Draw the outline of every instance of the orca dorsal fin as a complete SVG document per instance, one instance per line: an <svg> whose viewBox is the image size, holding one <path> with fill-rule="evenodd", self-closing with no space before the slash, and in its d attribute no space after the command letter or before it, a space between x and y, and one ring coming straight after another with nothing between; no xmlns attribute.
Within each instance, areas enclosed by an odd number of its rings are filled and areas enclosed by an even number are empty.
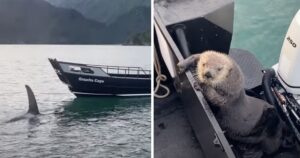
<svg viewBox="0 0 300 158"><path fill-rule="evenodd" d="M27 85L25 85L28 97L29 106L27 114L28 113L35 115L39 114L39 110L37 104L34 94L31 88Z"/></svg>

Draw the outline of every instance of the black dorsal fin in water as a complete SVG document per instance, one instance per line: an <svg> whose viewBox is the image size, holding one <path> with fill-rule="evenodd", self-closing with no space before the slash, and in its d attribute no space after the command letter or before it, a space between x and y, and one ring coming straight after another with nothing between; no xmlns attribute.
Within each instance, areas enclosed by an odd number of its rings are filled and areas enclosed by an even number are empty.
<svg viewBox="0 0 300 158"><path fill-rule="evenodd" d="M35 97L33 92L31 88L27 85L25 85L27 91L29 106L27 114L28 113L35 115L40 114L39 111Z"/></svg>

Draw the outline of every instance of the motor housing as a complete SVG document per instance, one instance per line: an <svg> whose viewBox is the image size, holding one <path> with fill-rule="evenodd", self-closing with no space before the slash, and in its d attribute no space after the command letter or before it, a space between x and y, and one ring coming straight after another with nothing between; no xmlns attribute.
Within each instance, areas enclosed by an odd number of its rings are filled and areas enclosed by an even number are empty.
<svg viewBox="0 0 300 158"><path fill-rule="evenodd" d="M284 40L283 45L281 51L278 67L278 70L276 64L273 69L277 70L277 72L278 78L281 83L288 92L296 95L300 95L300 10L299 10L293 19L290 25Z"/></svg>

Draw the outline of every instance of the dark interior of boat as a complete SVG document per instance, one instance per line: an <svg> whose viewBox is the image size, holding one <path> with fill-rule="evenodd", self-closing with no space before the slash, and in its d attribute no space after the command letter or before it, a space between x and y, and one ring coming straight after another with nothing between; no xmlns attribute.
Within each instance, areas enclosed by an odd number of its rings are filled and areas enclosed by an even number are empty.
<svg viewBox="0 0 300 158"><path fill-rule="evenodd" d="M230 33L218 26L209 21L204 18L199 18L197 19L191 20L167 26L167 29L172 37L172 38L178 47L180 48L178 34L176 34L176 30L179 29L183 29L187 41L188 47L190 53L193 54L205 51L206 50L215 50L221 52L228 53L230 47L231 39L231 33ZM185 26L183 27L177 27L179 26Z"/></svg>

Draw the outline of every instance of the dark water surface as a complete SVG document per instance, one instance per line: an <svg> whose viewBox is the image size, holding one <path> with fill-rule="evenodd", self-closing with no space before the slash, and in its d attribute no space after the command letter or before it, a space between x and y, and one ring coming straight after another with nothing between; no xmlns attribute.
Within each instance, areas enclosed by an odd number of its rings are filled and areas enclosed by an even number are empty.
<svg viewBox="0 0 300 158"><path fill-rule="evenodd" d="M47 60L48 57L55 57L62 60L94 64L110 64L117 65L150 67L150 47L99 46L0 46L1 50L0 69L0 157L115 157L150 157L151 149L151 101L150 97L133 98L111 97L91 98L93 97L76 98L58 78ZM7 123L3 123L12 118L26 113L28 104L27 97L24 84L29 84L35 93L40 111L42 115L29 119L25 119L15 122Z"/></svg>

